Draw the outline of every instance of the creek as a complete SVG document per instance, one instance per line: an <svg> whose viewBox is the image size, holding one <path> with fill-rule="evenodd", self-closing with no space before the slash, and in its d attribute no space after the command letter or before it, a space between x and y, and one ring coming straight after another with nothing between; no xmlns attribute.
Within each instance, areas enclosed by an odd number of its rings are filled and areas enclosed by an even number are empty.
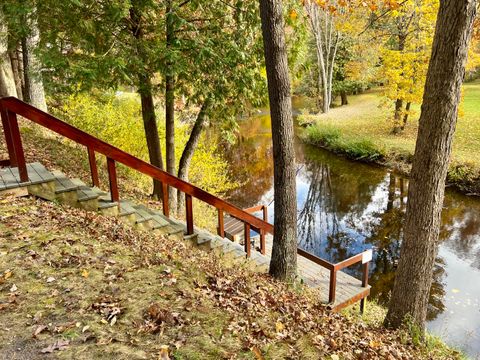
<svg viewBox="0 0 480 360"><path fill-rule="evenodd" d="M381 167L352 161L324 150L304 144L297 137L295 145L297 168L298 244L302 248L332 262L338 262L367 249L373 249L374 254L370 269L371 298L384 305L388 304L399 256L400 242L408 192L408 179ZM447 188L444 204L440 237L441 243L436 262L429 306L427 327L430 332L441 337L445 342L460 349L473 358L480 357L480 199L463 195ZM242 185L228 195L230 201L243 208L261 204L269 204L269 221L273 223L273 169L270 118L266 110L253 116L241 120L238 140L235 145L222 147L223 154L230 165L231 177ZM360 268L351 268L350 273L360 278Z"/></svg>

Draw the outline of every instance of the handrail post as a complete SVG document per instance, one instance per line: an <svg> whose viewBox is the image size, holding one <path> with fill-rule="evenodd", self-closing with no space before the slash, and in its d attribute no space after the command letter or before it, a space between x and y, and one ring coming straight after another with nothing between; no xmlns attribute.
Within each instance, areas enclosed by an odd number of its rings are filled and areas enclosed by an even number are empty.
<svg viewBox="0 0 480 360"><path fill-rule="evenodd" d="M262 255L265 255L266 253L266 236L265 231L264 229L260 229L260 251Z"/></svg>
<svg viewBox="0 0 480 360"><path fill-rule="evenodd" d="M362 287L368 287L368 276L369 262L365 262L362 266ZM361 314L363 314L365 309L366 299L367 298L362 298L360 304L360 310Z"/></svg>
<svg viewBox="0 0 480 360"><path fill-rule="evenodd" d="M187 233L187 235L191 235L194 233L193 216L192 196L188 194L185 194L186 210Z"/></svg>
<svg viewBox="0 0 480 360"><path fill-rule="evenodd" d="M336 292L336 280L337 270L334 268L330 270L330 277L329 296L329 303L333 304L335 302Z"/></svg>
<svg viewBox="0 0 480 360"><path fill-rule="evenodd" d="M225 237L224 222L224 215L223 210L219 209L218 209L218 230L217 232L219 236L223 238Z"/></svg>
<svg viewBox="0 0 480 360"><path fill-rule="evenodd" d="M119 200L119 194L117 180L117 176L116 172L115 161L107 156L107 166L109 178L110 189L111 197L111 201L114 202L118 202Z"/></svg>
<svg viewBox="0 0 480 360"><path fill-rule="evenodd" d="M163 212L164 216L169 217L169 204L168 185L164 182L162 182L162 200Z"/></svg>
<svg viewBox="0 0 480 360"><path fill-rule="evenodd" d="M17 166L18 168L20 180L22 182L28 181L28 176L25 159L22 142L17 119L16 113L6 109L6 122L8 123L7 127L10 134L11 144L10 143L11 149L8 150L12 150L12 154L8 154L11 156L13 153L14 155L13 161L11 161L11 166ZM2 124L4 117L4 112L2 112ZM7 143L8 146L8 140Z"/></svg>
<svg viewBox="0 0 480 360"><path fill-rule="evenodd" d="M88 155L90 168L93 186L99 186L99 179L97 166L95 156L95 152L93 148L89 147L87 148L88 152Z"/></svg>
<svg viewBox="0 0 480 360"><path fill-rule="evenodd" d="M268 221L268 209L266 205L263 205L263 219L264 221Z"/></svg>
<svg viewBox="0 0 480 360"><path fill-rule="evenodd" d="M251 255L251 244L250 231L251 227L249 223L245 222L244 225L244 246L246 254L246 256L248 259Z"/></svg>
<svg viewBox="0 0 480 360"><path fill-rule="evenodd" d="M8 120L8 115L7 110L2 108L1 110L0 108L1 114L1 118L8 152L9 156L10 166L17 166L17 162L16 158L15 149L13 143L11 131L10 124Z"/></svg>

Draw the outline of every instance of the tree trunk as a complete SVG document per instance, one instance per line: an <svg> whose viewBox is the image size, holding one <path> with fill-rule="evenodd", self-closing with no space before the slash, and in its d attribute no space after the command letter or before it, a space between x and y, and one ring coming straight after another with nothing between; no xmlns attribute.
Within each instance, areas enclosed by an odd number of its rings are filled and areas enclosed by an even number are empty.
<svg viewBox="0 0 480 360"><path fill-rule="evenodd" d="M142 115L149 156L149 160L151 164L163 170L163 164L157 124L156 119L153 97L151 89L151 82L149 78L145 76L140 78L140 82L142 86L139 91L141 99L142 111ZM152 195L158 199L162 199L162 183L157 180L153 180L153 191Z"/></svg>
<svg viewBox="0 0 480 360"><path fill-rule="evenodd" d="M29 49L29 53L30 57L29 62L29 71L31 75L30 80L30 100L32 105L46 112L47 112L47 107L41 69L41 64L36 53L40 40L39 30L36 15L37 17L36 10L32 15L30 26L31 33L27 40L27 45Z"/></svg>
<svg viewBox="0 0 480 360"><path fill-rule="evenodd" d="M415 153L411 173L401 254L385 325L398 328L408 316L422 329L424 328L435 260L438 249L438 239L446 176L450 159L452 140L456 125L460 95L472 26L476 10L476 0L441 0L437 21L430 62L426 80Z"/></svg>
<svg viewBox="0 0 480 360"><path fill-rule="evenodd" d="M165 102L166 106L165 121L166 126L165 130L166 138L166 166L167 172L173 175L176 175L175 162L175 115L174 111L175 97L175 81L173 73L173 63L168 60L166 64L165 87ZM173 0L167 0L166 7L166 41L167 53L172 46L174 39L173 14ZM176 191L173 187L169 187L169 202L171 210L176 208Z"/></svg>
<svg viewBox="0 0 480 360"><path fill-rule="evenodd" d="M155 112L153 97L151 80L147 72L138 74L138 92L141 98L142 111L142 115L147 146L149 154L149 160L151 164L158 167L163 170L163 163ZM135 46L138 58L145 65L147 61L143 47L143 32L141 15L139 11L137 2L132 1L132 5L130 9L131 30L132 34L135 39ZM162 183L157 180L153 180L153 196L159 199L162 199Z"/></svg>
<svg viewBox="0 0 480 360"><path fill-rule="evenodd" d="M274 237L270 269L270 274L276 278L288 281L293 281L296 275L297 253L297 232L296 181L293 122L291 104L290 83L287 59L287 50L285 42L284 25L281 0L260 0L260 8L266 68L267 72L271 119L274 167Z"/></svg>
<svg viewBox="0 0 480 360"><path fill-rule="evenodd" d="M28 70L29 68L29 51L26 37L22 37L21 41L22 57L23 78L24 80L24 87L23 89L24 101L28 103L31 103L30 97L31 93L31 85L30 74Z"/></svg>
<svg viewBox="0 0 480 360"><path fill-rule="evenodd" d="M397 134L401 132L401 126L400 124L403 106L403 100L401 99L397 99L395 102L394 122L394 126L392 130L393 135L394 134Z"/></svg>
<svg viewBox="0 0 480 360"><path fill-rule="evenodd" d="M341 98L341 106L343 106L348 105L348 101L347 94L345 90L343 90L340 92Z"/></svg>
<svg viewBox="0 0 480 360"><path fill-rule="evenodd" d="M401 120L403 105L403 100L399 98L395 100L394 121L394 126L393 131L392 129L393 134L398 134L401 130L400 120ZM398 36L398 45L397 49L400 53L401 52L405 49L405 46L407 35L402 32L400 32Z"/></svg>
<svg viewBox="0 0 480 360"><path fill-rule="evenodd" d="M18 52L15 50L11 50L13 51L9 51L9 55L12 68L13 74L14 79L17 93L17 97L22 100L23 100L23 83L21 75L19 71L19 65Z"/></svg>
<svg viewBox="0 0 480 360"><path fill-rule="evenodd" d="M181 157L179 162L178 173L178 178L183 180L188 181L188 172L190 164L200 138L207 116L208 109L210 105L210 101L208 98L203 104L201 109L197 117L194 125L192 129L188 140L185 146ZM177 190L177 211L179 214L183 212L184 207L184 203L181 199L181 191Z"/></svg>
<svg viewBox="0 0 480 360"><path fill-rule="evenodd" d="M401 128L402 132L404 130L408 121L409 113L411 106L411 102L409 102L406 104L405 111L403 118L403 122Z"/></svg>
<svg viewBox="0 0 480 360"><path fill-rule="evenodd" d="M9 96L17 96L17 92L15 84L13 70L11 64L10 58L8 52L8 30L6 20L0 7L0 97Z"/></svg>

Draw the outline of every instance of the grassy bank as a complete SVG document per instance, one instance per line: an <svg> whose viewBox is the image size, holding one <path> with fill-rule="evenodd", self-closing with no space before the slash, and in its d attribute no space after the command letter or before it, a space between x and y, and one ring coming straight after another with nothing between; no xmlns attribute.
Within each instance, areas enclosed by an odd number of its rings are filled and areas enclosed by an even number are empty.
<svg viewBox="0 0 480 360"><path fill-rule="evenodd" d="M42 359L46 358L73 359L338 359L462 359L461 354L449 349L416 344L414 339L406 330L389 331L374 323L367 323L356 317L330 313L316 301L315 292L299 285L289 285L274 281L267 274L257 274L217 256L189 247L185 242L131 230L115 219L34 199L2 199L0 205L0 323L4 324L0 333L1 359Z"/></svg>
<svg viewBox="0 0 480 360"><path fill-rule="evenodd" d="M363 94L349 97L349 106L333 108L328 114L314 115L300 115L299 122L310 125L303 131L301 136L305 141L345 155L352 159L377 163L391 167L403 173L408 173L413 155L418 127L419 107L415 108L405 129L401 134L395 135L391 131L393 127L392 116L393 110L392 106L382 104L383 99L380 90L374 90ZM480 193L480 81L464 84L464 97L453 145L453 153L448 176L448 181L464 192L471 192Z"/></svg>

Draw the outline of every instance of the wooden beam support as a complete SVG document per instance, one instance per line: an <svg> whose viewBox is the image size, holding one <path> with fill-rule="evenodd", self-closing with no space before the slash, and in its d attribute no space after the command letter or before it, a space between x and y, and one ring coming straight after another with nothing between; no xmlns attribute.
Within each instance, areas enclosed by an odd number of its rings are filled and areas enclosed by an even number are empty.
<svg viewBox="0 0 480 360"><path fill-rule="evenodd" d="M185 194L186 213L187 231L187 235L193 235L194 233L193 212L193 205L192 196L187 194Z"/></svg>
<svg viewBox="0 0 480 360"><path fill-rule="evenodd" d="M97 165L96 161L95 152L92 147L88 147L87 149L88 151L88 155L90 168L92 181L93 186L95 186L99 187L99 179Z"/></svg>
<svg viewBox="0 0 480 360"><path fill-rule="evenodd" d="M119 200L119 195L116 170L115 161L116 160L110 159L112 158L107 157L107 167L108 171L110 188L111 198L112 202L118 202Z"/></svg>

